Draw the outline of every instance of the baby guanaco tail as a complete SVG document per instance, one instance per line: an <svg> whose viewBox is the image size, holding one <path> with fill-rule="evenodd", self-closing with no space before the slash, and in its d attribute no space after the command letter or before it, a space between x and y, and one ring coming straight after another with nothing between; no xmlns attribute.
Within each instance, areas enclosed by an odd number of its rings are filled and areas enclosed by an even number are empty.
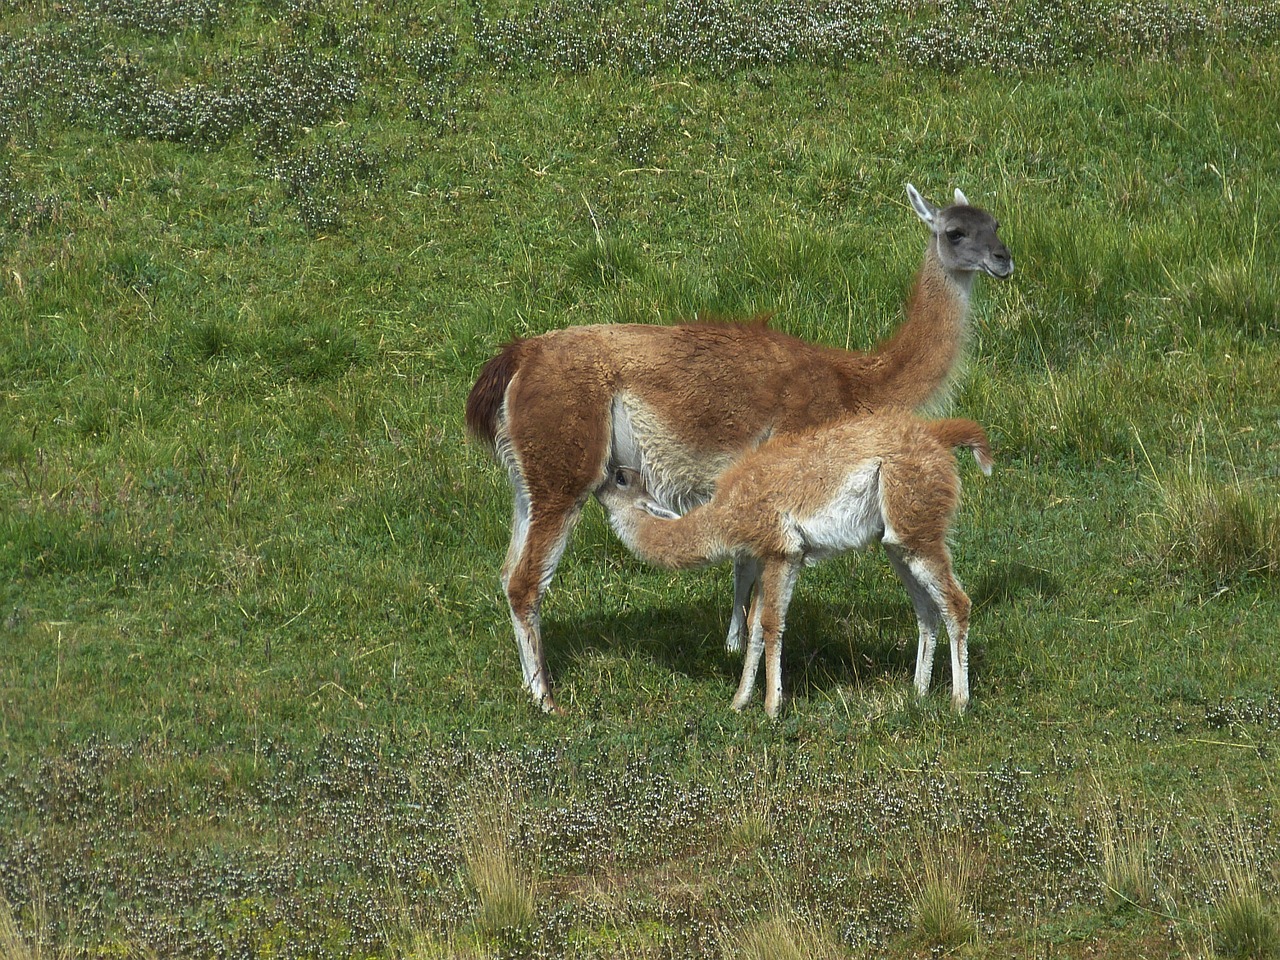
<svg viewBox="0 0 1280 960"><path fill-rule="evenodd" d="M946 419L928 422L929 429L939 441L949 447L963 447L970 450L984 475L991 475L993 456L987 436L980 424L968 419Z"/></svg>

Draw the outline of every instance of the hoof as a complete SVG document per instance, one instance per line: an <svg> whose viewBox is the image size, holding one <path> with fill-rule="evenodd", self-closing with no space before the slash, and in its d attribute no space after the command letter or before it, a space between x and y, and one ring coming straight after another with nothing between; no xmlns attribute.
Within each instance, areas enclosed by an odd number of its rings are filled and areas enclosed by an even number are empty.
<svg viewBox="0 0 1280 960"><path fill-rule="evenodd" d="M555 716L565 716L565 710L556 704L550 693L546 693L539 697L534 697L534 702L545 714Z"/></svg>

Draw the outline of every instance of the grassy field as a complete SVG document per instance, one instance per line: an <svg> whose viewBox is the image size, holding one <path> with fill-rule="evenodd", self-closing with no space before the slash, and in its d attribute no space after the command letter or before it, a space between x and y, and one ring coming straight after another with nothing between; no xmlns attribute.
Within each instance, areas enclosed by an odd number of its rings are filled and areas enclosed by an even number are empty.
<svg viewBox="0 0 1280 960"><path fill-rule="evenodd" d="M1280 5L1109 0L891 4L882 0L432 4L429 0L0 0L0 957L308 958L1279 957L1280 497ZM922 704L909 697L916 629L908 600L879 554L836 560L804 574L788 622L784 717L729 710L738 664L721 650L731 582L725 568L677 574L642 567L589 506L549 595L543 622L562 717L544 717L527 702L499 578L511 507L505 477L462 435L462 403L481 364L509 338L576 324L774 312L776 327L827 344L865 348L894 328L926 238L903 192L908 179L939 203L957 186L997 216L1018 268L1010 282L979 281L969 362L949 408L985 423L998 449L992 478L962 463L966 499L953 536L957 570L974 600L970 713L952 716L945 682Z"/></svg>

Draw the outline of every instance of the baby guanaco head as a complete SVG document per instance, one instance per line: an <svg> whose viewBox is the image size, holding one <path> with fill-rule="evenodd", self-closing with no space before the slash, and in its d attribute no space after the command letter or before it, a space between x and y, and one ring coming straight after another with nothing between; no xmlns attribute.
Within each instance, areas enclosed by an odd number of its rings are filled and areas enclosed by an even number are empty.
<svg viewBox="0 0 1280 960"><path fill-rule="evenodd" d="M616 528L620 519L626 519L626 514L637 511L643 514L667 520L678 519L679 515L657 503L649 494L641 473L631 467L614 466L609 469L607 479L595 490L595 495L608 512Z"/></svg>

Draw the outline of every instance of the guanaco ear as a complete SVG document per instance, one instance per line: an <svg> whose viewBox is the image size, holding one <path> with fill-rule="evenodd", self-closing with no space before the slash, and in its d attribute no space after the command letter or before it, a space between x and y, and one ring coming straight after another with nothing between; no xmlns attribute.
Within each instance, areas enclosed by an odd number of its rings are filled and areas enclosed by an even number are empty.
<svg viewBox="0 0 1280 960"><path fill-rule="evenodd" d="M675 520L680 519L680 515L672 511L649 499L643 499L639 504L640 508L651 515L659 519L668 520Z"/></svg>
<svg viewBox="0 0 1280 960"><path fill-rule="evenodd" d="M968 200L964 193L957 187L954 192L954 196L955 204L967 206L970 205Z"/></svg>
<svg viewBox="0 0 1280 960"><path fill-rule="evenodd" d="M923 197L911 183L907 183L906 188L912 206L920 219L933 230L936 226L936 215L939 210L926 200Z"/></svg>

